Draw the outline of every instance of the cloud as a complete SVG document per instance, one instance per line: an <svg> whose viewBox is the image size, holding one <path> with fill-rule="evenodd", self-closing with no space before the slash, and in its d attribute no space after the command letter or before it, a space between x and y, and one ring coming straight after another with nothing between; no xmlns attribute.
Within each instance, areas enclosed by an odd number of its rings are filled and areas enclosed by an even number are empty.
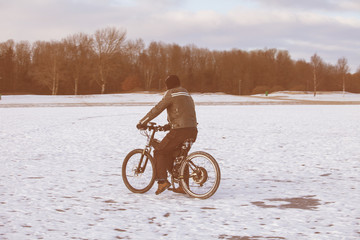
<svg viewBox="0 0 360 240"><path fill-rule="evenodd" d="M224 4L213 0L201 0L197 1L185 0L65 0L18 0L6 1L0 0L0 28L2 32L0 41L5 41L11 38L17 40L59 40L71 34L82 32L91 34L98 29L110 26L126 28L129 39L143 38L146 43L153 41L160 41L168 43L177 43L182 45L191 44L207 48L220 50L238 48L246 50L261 48L272 48L287 49L293 57L307 59L316 52L323 55L325 61L336 62L337 58L344 56L349 58L349 63L359 64L360 60L359 50L360 40L360 17L357 12L360 8L360 3L356 0L335 1L331 0L305 0L301 1L279 0L224 0Z"/></svg>
<svg viewBox="0 0 360 240"><path fill-rule="evenodd" d="M358 0L344 0L340 1L336 0L304 0L300 1L296 0L253 0L261 5L266 7L295 9L310 10L337 11L356 11L360 9L360 4Z"/></svg>
<svg viewBox="0 0 360 240"><path fill-rule="evenodd" d="M356 12L360 11L360 2L356 0L347 0L343 1L338 1L338 5L341 9L349 11L356 11Z"/></svg>
<svg viewBox="0 0 360 240"><path fill-rule="evenodd" d="M166 32L169 34L159 35L161 39L167 42L176 42L182 44L194 43L201 47L207 47L213 49L225 49L238 48L248 50L252 49L273 48L284 49L289 50L290 54L296 58L301 58L308 59L315 53L321 54L324 58L324 60L334 64L339 57L345 56L354 64L351 69L356 70L357 66L354 65L360 63L360 18L341 16L335 16L314 11L289 11L285 8L279 9L270 9L236 8L226 14L221 14L214 11L204 11L190 12L181 10L170 12L155 19L153 24L161 24L165 28L157 29L162 33ZM141 33L146 33L145 28Z"/></svg>

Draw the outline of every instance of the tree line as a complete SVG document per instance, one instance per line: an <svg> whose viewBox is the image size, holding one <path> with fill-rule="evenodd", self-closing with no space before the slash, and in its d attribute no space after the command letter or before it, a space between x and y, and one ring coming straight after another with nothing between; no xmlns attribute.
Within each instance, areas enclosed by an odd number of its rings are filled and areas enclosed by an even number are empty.
<svg viewBox="0 0 360 240"><path fill-rule="evenodd" d="M136 91L164 91L164 78L170 74L177 74L182 81L182 85L192 92L221 92L238 95L245 95L287 90L316 92L321 91L344 91L360 93L360 66L356 73L350 74L347 58L339 58L336 65L327 64L316 53L311 57L309 63L305 60L293 60L287 50L267 49L248 51L236 49L226 51L210 50L193 45L181 46L177 44L168 44L153 41L147 47L142 39L130 40L126 39L126 30L112 27L97 30L94 34L78 33L67 37L59 41L38 41L31 44L27 41L16 42L9 40L0 44L0 94L22 94L26 93L37 94L93 94L116 93Z"/></svg>

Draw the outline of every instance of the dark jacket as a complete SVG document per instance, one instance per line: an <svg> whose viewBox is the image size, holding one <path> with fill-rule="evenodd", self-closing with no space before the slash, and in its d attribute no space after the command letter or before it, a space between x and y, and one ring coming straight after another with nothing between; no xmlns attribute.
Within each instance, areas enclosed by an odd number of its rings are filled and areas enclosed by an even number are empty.
<svg viewBox="0 0 360 240"><path fill-rule="evenodd" d="M169 90L165 93L161 101L148 112L140 121L141 124L145 124L149 122L160 114L163 110L167 109L168 121L171 125L172 129L186 128L191 127L197 127L197 123L195 110L195 106L194 102L192 98L185 88L180 87L176 87Z"/></svg>

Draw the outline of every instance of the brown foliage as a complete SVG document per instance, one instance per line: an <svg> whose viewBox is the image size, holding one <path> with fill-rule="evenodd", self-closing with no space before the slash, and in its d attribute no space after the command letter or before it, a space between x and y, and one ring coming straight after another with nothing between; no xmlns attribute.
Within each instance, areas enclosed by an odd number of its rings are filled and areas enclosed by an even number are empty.
<svg viewBox="0 0 360 240"><path fill-rule="evenodd" d="M141 86L141 83L138 77L133 75L131 76L129 76L122 82L121 87L123 91L128 92L132 90L137 89Z"/></svg>
<svg viewBox="0 0 360 240"><path fill-rule="evenodd" d="M16 43L11 40L0 44L0 93L21 92L27 92L49 94L81 94L108 93L140 90L150 90L161 91L165 88L163 81L168 74L177 74L180 78L183 86L194 92L222 92L243 95L287 90L318 91L341 91L360 92L360 70L356 73L350 74L346 58L340 58L336 66L327 64L315 53L311 58L309 63L304 60L296 61L292 60L288 51L273 49L246 51L235 49L228 51L218 51L199 48L194 45L181 46L177 44L167 44L160 42L151 42L147 47L142 39L132 40L126 40L126 30L114 28L105 28L97 31L92 35L82 33L76 34L60 41L43 42L39 41L31 45L27 42Z"/></svg>

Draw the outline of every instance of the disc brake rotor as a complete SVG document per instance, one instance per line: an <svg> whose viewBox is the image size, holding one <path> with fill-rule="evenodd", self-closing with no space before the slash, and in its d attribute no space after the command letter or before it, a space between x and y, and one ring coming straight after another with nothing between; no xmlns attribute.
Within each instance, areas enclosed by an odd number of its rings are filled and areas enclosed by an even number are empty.
<svg viewBox="0 0 360 240"><path fill-rule="evenodd" d="M206 169L202 167L198 167L194 172L192 177L195 183L202 185L203 184L207 181L208 177L208 175Z"/></svg>

